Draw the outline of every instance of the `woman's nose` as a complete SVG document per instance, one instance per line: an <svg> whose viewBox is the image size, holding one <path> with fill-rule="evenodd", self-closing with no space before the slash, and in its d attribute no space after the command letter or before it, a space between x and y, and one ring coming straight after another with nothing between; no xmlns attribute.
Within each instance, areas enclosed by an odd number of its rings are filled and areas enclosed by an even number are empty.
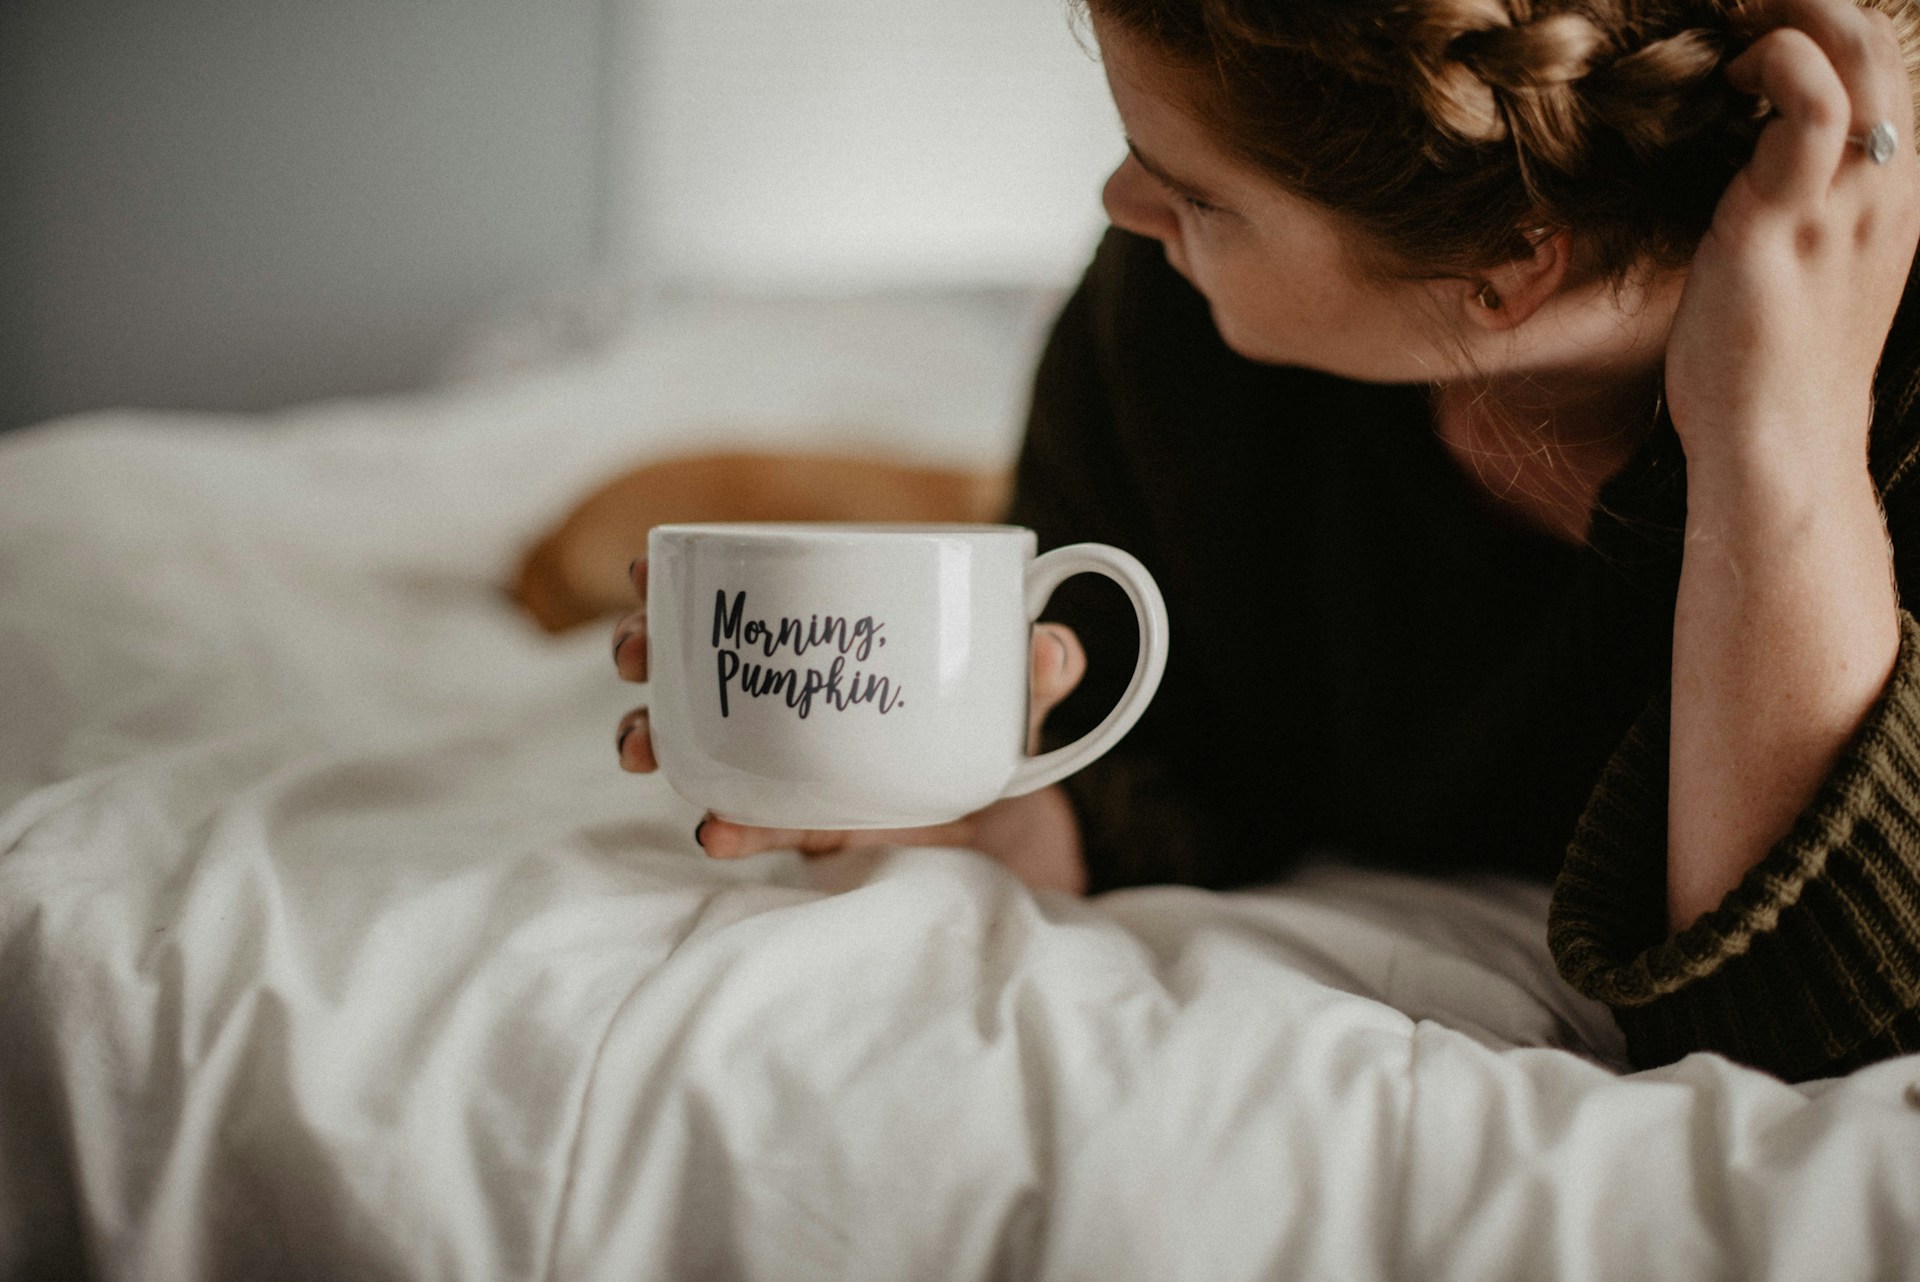
<svg viewBox="0 0 1920 1282"><path fill-rule="evenodd" d="M1168 198L1157 182L1129 154L1109 177L1103 189L1102 198L1106 212L1114 225L1137 234L1164 240L1177 233L1177 220Z"/></svg>

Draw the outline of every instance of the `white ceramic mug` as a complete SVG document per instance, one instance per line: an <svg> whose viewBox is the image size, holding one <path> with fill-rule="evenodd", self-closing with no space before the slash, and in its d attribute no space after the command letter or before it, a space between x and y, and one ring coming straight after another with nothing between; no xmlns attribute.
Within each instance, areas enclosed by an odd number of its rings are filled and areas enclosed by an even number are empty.
<svg viewBox="0 0 1920 1282"><path fill-rule="evenodd" d="M1099 543L1067 546L1036 557L1036 534L1016 526L746 523L663 525L650 533L647 604L650 731L661 772L680 796L726 820L763 827L826 829L915 827L952 821L999 799L1035 791L1082 768L1109 750L1141 716L1159 684L1168 651L1168 621L1160 592L1138 559ZM1049 753L1026 756L1032 624L1059 582L1085 571L1114 578L1132 599L1141 632L1137 666L1121 701L1089 735Z"/></svg>

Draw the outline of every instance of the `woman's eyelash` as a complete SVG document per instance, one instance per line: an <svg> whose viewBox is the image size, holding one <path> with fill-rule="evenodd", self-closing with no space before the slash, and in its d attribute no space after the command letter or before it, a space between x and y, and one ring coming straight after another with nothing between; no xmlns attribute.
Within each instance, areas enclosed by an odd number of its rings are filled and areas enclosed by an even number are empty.
<svg viewBox="0 0 1920 1282"><path fill-rule="evenodd" d="M1208 214L1220 212L1221 207L1207 200L1192 194L1161 175L1156 170L1148 169L1149 176L1170 196L1197 214Z"/></svg>

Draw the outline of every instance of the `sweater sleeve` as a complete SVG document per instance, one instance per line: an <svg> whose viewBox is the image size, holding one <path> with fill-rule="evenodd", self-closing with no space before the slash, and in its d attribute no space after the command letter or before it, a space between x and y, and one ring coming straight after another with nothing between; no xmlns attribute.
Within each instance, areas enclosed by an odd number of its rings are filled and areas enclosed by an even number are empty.
<svg viewBox="0 0 1920 1282"><path fill-rule="evenodd" d="M1713 1050L1795 1081L1830 1076L1881 1058L1920 1049L1920 724L1920 626L1903 610L1901 648L1891 678L1803 815L1717 908L1674 936L1665 929L1669 698L1663 691L1637 720L1598 781L1554 889L1548 938L1560 970L1577 989L1612 1006L1638 1067L1670 1062L1694 1050Z"/></svg>
<svg viewBox="0 0 1920 1282"><path fill-rule="evenodd" d="M1611 1006L1639 1067L1669 1062L1696 1050L1715 1051L1794 1081L1835 1075L1889 1056L1920 1050L1920 624L1903 608L1899 653L1888 681L1801 816L1718 906L1678 934L1668 935L1666 911L1670 688L1657 695L1633 724L1591 793L1554 889L1548 939L1559 968L1574 988ZM1882 358L1870 462L1885 510L1903 599L1920 589L1920 484L1920 291L1912 283Z"/></svg>

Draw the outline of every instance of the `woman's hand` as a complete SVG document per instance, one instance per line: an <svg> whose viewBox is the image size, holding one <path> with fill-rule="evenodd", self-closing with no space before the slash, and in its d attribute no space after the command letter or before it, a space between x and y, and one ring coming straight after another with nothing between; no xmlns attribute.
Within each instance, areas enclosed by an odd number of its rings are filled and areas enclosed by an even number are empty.
<svg viewBox="0 0 1920 1282"><path fill-rule="evenodd" d="M1892 23L1885 15L1842 0L1765 0L1758 13L1771 29L1725 68L1735 87L1767 97L1775 109L1750 161L1729 184L1691 267L1669 338L1665 373L1669 407L1691 463L1727 454L1746 465L1758 451L1785 465L1863 467L1874 373L1920 237L1920 166L1914 154L1912 95ZM1892 123L1898 141L1888 164L1875 164L1857 140L1882 120Z"/></svg>
<svg viewBox="0 0 1920 1282"><path fill-rule="evenodd" d="M1063 791L1056 785L1021 797L1004 799L950 824L916 829L830 831L779 830L742 826L708 815L697 828L697 839L710 857L733 858L775 849L794 849L806 855L822 855L863 846L910 844L975 848L1005 864L1032 888L1084 893L1085 879L1077 820ZM1039 729L1048 712L1078 685L1087 667L1084 652L1070 629L1048 623L1035 628L1032 654L1030 750L1037 750ZM646 681L647 623L644 605L615 625L613 657L622 680ZM621 768L639 774L657 770L646 708L630 710L618 725L617 740ZM630 578L643 603L646 595L646 559L634 562Z"/></svg>

